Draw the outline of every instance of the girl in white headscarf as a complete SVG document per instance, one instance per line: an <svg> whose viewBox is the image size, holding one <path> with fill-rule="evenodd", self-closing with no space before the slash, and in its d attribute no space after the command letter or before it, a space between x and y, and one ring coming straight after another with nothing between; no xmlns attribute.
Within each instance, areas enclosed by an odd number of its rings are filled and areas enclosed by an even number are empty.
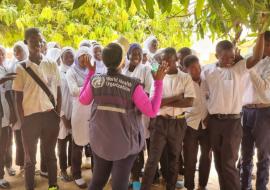
<svg viewBox="0 0 270 190"><path fill-rule="evenodd" d="M19 116L16 104L13 105L16 115L17 121L13 126L14 133L15 137L16 151L16 165L21 167L20 168L21 172L23 171L24 165L24 150L22 142L21 131L21 121L19 120ZM10 64L8 68L9 72L15 72L17 64L24 61L28 58L29 52L28 48L24 43L23 41L19 41L15 43L13 47L13 53L14 57ZM16 170L12 171L13 170L11 167L9 173L14 173L15 175L15 171ZM12 96L13 103L14 102L15 102L14 92ZM12 83L11 81L9 84L11 90ZM12 151L9 152L12 153Z"/></svg>
<svg viewBox="0 0 270 190"><path fill-rule="evenodd" d="M47 44L47 48L48 50L52 48L56 48L60 49L61 48L59 44L56 42L48 42Z"/></svg>
<svg viewBox="0 0 270 190"><path fill-rule="evenodd" d="M48 49L46 56L47 58L55 62L56 62L59 66L61 62L60 59L61 53L61 49L57 48L52 48Z"/></svg>
<svg viewBox="0 0 270 190"><path fill-rule="evenodd" d="M92 59L91 60L93 65L95 62L96 66L96 74L103 74L107 73L107 68L104 64L102 60L102 49L103 49L101 45L97 43L95 44L93 44L91 50Z"/></svg>
<svg viewBox="0 0 270 190"><path fill-rule="evenodd" d="M80 92L81 88L83 87L84 81L88 73L85 63L83 61L83 56L87 56L91 57L90 52L92 51L88 47L82 46L76 53L75 59L75 63L67 72L67 80L70 92L73 97L73 104L71 120L73 141L72 148L72 173L74 181L77 186L81 188L85 188L88 186L83 178L82 179L81 173L82 155L82 151L85 146L89 145L89 125L90 113L91 105L85 106L80 103L78 99ZM91 155L85 155L89 157Z"/></svg>
<svg viewBox="0 0 270 190"><path fill-rule="evenodd" d="M153 58L158 49L158 41L156 37L152 35L148 37L144 42L144 47L147 52L148 62L150 65L153 61Z"/></svg>
<svg viewBox="0 0 270 190"><path fill-rule="evenodd" d="M60 129L58 139L58 149L60 172L60 177L63 181L67 182L72 181L72 178L68 175L67 170L68 167L71 166L71 157L72 147L71 124L71 120L72 108L73 100L68 86L66 74L74 62L75 54L74 49L71 47L64 47L61 52L61 64L59 68L60 69L61 83L62 100L61 109L61 116ZM67 151L67 145L68 147L68 154Z"/></svg>

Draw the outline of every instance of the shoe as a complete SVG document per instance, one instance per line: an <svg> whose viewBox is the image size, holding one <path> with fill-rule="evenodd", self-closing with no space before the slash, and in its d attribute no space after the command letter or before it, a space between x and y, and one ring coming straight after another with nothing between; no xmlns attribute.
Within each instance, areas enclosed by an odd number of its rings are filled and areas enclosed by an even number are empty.
<svg viewBox="0 0 270 190"><path fill-rule="evenodd" d="M68 175L67 171L61 171L60 174L60 179L65 182L69 182L73 180L71 176Z"/></svg>
<svg viewBox="0 0 270 190"><path fill-rule="evenodd" d="M44 172L40 171L40 176L46 178L48 178L48 172Z"/></svg>
<svg viewBox="0 0 270 190"><path fill-rule="evenodd" d="M176 187L177 189L181 189L184 188L184 181L182 180L178 180L176 183Z"/></svg>
<svg viewBox="0 0 270 190"><path fill-rule="evenodd" d="M7 172L9 176L15 176L16 174L16 170L10 167L11 168L6 168Z"/></svg>
<svg viewBox="0 0 270 190"><path fill-rule="evenodd" d="M132 183L132 189L135 190L140 190L141 188L141 183L138 181L136 181Z"/></svg>
<svg viewBox="0 0 270 190"><path fill-rule="evenodd" d="M9 182L8 182L4 179L0 179L0 188L4 189L8 189L10 186Z"/></svg>
<svg viewBox="0 0 270 190"><path fill-rule="evenodd" d="M91 169L91 161L90 157L86 157L85 160L86 161L82 164L82 168L85 169Z"/></svg>
<svg viewBox="0 0 270 190"><path fill-rule="evenodd" d="M83 189L87 188L87 185L84 179L82 178L74 180L75 184L80 188Z"/></svg>
<svg viewBox="0 0 270 190"><path fill-rule="evenodd" d="M50 190L59 190L59 187L57 186L51 186L47 189Z"/></svg>

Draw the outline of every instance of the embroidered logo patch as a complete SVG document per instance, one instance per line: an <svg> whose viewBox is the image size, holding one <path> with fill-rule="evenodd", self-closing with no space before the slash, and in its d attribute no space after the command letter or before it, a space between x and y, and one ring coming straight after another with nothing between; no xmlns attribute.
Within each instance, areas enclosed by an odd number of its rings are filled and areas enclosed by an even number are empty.
<svg viewBox="0 0 270 190"><path fill-rule="evenodd" d="M99 77L95 77L92 81L91 83L94 88L100 88L104 86L105 82L105 77L101 76L97 76Z"/></svg>

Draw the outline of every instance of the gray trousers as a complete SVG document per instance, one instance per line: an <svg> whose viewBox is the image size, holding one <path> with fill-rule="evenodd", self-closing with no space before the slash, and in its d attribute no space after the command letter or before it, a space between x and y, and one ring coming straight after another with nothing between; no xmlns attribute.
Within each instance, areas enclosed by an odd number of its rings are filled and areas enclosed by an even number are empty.
<svg viewBox="0 0 270 190"><path fill-rule="evenodd" d="M194 181L195 177L196 166L197 160L197 156L199 147L200 147L201 153L199 161L199 186L201 187L205 187L207 186L210 170L211 164L212 152L210 147L209 134L208 129L202 129L202 127L200 124L200 129L196 130L190 127L188 127L185 135L183 148L184 150L184 163L185 171L184 175L185 179L185 186L188 190L193 189L194 189L195 185Z"/></svg>
<svg viewBox="0 0 270 190"><path fill-rule="evenodd" d="M240 178L238 169L236 167L236 163L238 159L238 154L242 137L242 129L240 119L219 119L211 116L208 122L208 125L210 140L211 147L213 151L216 170L218 174L220 187L221 190L240 190Z"/></svg>
<svg viewBox="0 0 270 190"><path fill-rule="evenodd" d="M53 110L49 112L36 113L25 117L22 126L22 135L25 154L25 180L26 190L34 190L35 163L36 165L36 155L38 140L40 137L42 147L41 147L44 152L44 157L48 172L49 186L57 185L57 162L55 150L59 131L59 125L60 119Z"/></svg>
<svg viewBox="0 0 270 190"><path fill-rule="evenodd" d="M149 157L146 164L145 169L144 175L142 181L142 185L141 190L150 190L152 182L154 178L156 171L158 163L160 160L164 147L167 146L167 153L169 162L168 165L167 181L166 188L168 190L174 190L176 183L178 174L179 160L180 153L182 149L181 145L183 141L185 133L186 127L186 123L185 119L168 119L161 116L158 116L155 120L152 128L150 132L151 133L150 138L150 152Z"/></svg>
<svg viewBox="0 0 270 190"><path fill-rule="evenodd" d="M258 158L257 167L256 190L266 190L269 179L269 170L270 148L270 108L253 109L245 108L243 110L243 136L241 150L242 155L241 176L242 190L249 190L253 188L251 183L252 179L253 159L254 152L255 146L257 149L257 156Z"/></svg>

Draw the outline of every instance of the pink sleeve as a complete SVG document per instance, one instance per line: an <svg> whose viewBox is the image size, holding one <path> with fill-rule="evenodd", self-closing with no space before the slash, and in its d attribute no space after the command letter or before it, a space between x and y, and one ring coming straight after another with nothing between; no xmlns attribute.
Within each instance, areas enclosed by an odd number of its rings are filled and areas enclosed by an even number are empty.
<svg viewBox="0 0 270 190"><path fill-rule="evenodd" d="M79 99L80 103L82 103L84 105L88 105L92 102L93 98L91 85L90 80L93 75L94 75L94 71L89 71L89 73L86 78L84 82L83 88L82 89L80 93Z"/></svg>
<svg viewBox="0 0 270 190"><path fill-rule="evenodd" d="M154 82L155 92L154 90L154 95L150 100L147 95L144 91L142 86L140 85L137 86L134 92L132 97L133 101L138 109L144 114L149 117L155 117L158 112L160 108L162 97L163 82L160 80L158 80Z"/></svg>

